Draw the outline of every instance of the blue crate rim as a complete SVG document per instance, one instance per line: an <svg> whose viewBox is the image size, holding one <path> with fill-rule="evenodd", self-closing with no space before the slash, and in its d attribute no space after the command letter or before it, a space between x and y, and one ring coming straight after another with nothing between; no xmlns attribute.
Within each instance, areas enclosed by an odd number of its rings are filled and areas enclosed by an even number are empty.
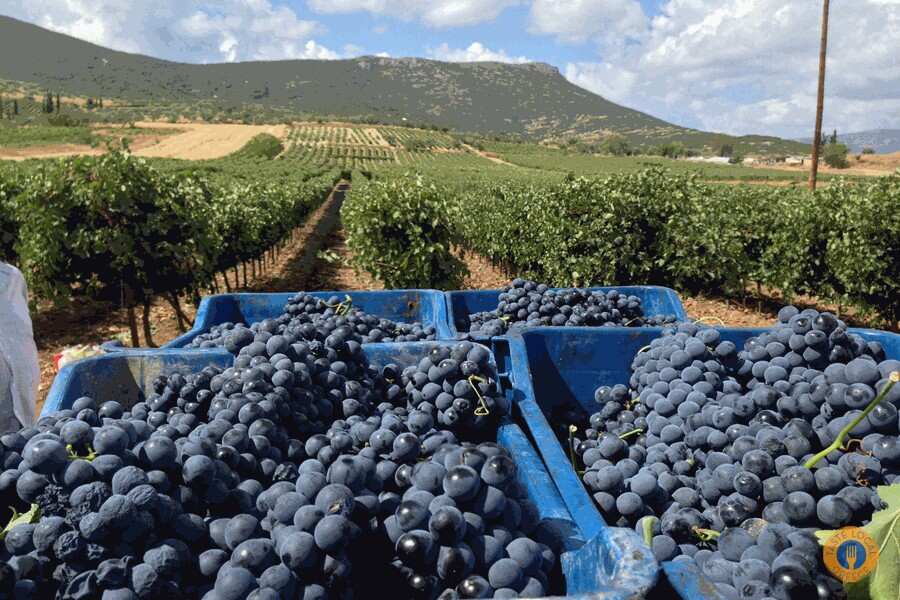
<svg viewBox="0 0 900 600"><path fill-rule="evenodd" d="M575 289L585 291L600 291L604 292L619 291L634 295L633 292L639 292L658 291L664 297L671 301L675 310L673 314L678 321L689 321L680 295L675 289L664 286L652 285L622 285L620 286L568 287L553 287L548 289L553 291L570 290ZM445 308L447 312L445 320L448 327L448 335L455 339L468 333L459 331L456 327L452 299L457 294L464 294L468 292L493 293L498 295L507 290L498 288L498 289L464 290L453 290L444 292L446 297ZM472 339L476 341L489 340L489 336L473 336ZM598 327L578 327L586 329L595 329ZM496 338L505 336L492 336Z"/></svg>
<svg viewBox="0 0 900 600"><path fill-rule="evenodd" d="M205 323L206 315L210 305L216 301L231 299L239 301L239 299L284 297L290 299L302 294L310 294L318 297L325 296L337 296L342 298L347 295L363 294L392 295L413 294L418 295L425 293L432 297L432 302L437 302L433 325L439 337L438 341L449 339L445 334L448 329L447 324L443 321L446 317L446 308L442 305L444 293L440 290L425 288L405 288L392 290L305 290L286 292L239 292L209 295L202 298L193 325L189 330L163 345L162 349L176 349L193 352L216 350L212 348L191 348L185 346L198 336L208 332L214 324ZM117 352L118 348L111 348Z"/></svg>

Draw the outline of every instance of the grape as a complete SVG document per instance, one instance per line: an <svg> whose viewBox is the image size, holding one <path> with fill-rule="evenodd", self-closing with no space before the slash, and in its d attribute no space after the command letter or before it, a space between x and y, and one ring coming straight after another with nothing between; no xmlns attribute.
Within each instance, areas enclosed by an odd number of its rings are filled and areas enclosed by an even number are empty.
<svg viewBox="0 0 900 600"><path fill-rule="evenodd" d="M740 561L743 553L750 547L754 545L754 540L745 530L738 527L732 527L726 529L722 532L717 540L717 546L723 557L728 560L733 561Z"/></svg>
<svg viewBox="0 0 900 600"><path fill-rule="evenodd" d="M654 536L652 540L651 547L654 557L661 562L670 560L675 557L678 553L677 545L674 539L666 535L662 535L658 536Z"/></svg>
<svg viewBox="0 0 900 600"><path fill-rule="evenodd" d="M256 579L250 571L244 568L236 567L228 567L220 571L215 583L215 593L223 600L240 600L247 597L252 589L256 587Z"/></svg>
<svg viewBox="0 0 900 600"><path fill-rule="evenodd" d="M199 564L200 572L206 577L213 577L229 559L229 554L220 549L211 549L202 553L199 558Z"/></svg>
<svg viewBox="0 0 900 600"><path fill-rule="evenodd" d="M456 589L459 594L464 598L471 598L473 599L492 597L493 591L490 585L486 579L477 575L473 575L460 582ZM542 594L538 594L532 597L537 597ZM524 596L528 598L533 596Z"/></svg>
<svg viewBox="0 0 900 600"><path fill-rule="evenodd" d="M253 355L265 355L272 357L287 354L291 348L290 338L300 337L306 340L327 342L333 346L351 341L355 343L386 342L403 342L435 339L435 329L431 326L424 326L420 323L400 323L377 317L351 305L345 315L337 315L336 310L343 299L336 296L323 300L308 294L300 293L291 298L284 307L283 313L274 319L267 319L248 326L242 323L227 322L211 327L209 332L201 334L194 338L188 346L195 348L210 348L222 346L234 355L252 347Z"/></svg>
<svg viewBox="0 0 900 600"><path fill-rule="evenodd" d="M517 562L510 558L504 558L491 565L488 572L488 580L490 584L494 589L507 588L516 588L521 580L523 576L522 570Z"/></svg>
<svg viewBox="0 0 900 600"><path fill-rule="evenodd" d="M271 540L265 539L251 539L243 542L236 547L233 552L231 558L231 564L240 567L247 569L255 574L259 574L268 567L273 565L277 560L274 544ZM149 562L146 558L145 554L145 562Z"/></svg>
<svg viewBox="0 0 900 600"><path fill-rule="evenodd" d="M539 573L542 560L541 549L538 543L528 538L523 537L515 539L507 545L506 550L510 558L516 561L523 572L529 574Z"/></svg>
<svg viewBox="0 0 900 600"><path fill-rule="evenodd" d="M821 498L816 505L816 514L820 522L834 529L840 528L850 522L853 512L850 506L846 501L839 497L831 495L828 495Z"/></svg>
<svg viewBox="0 0 900 600"><path fill-rule="evenodd" d="M616 507L620 514L627 516L635 516L640 514L643 510L644 505L643 501L639 495L633 492L627 492L617 497L616 502Z"/></svg>
<svg viewBox="0 0 900 600"><path fill-rule="evenodd" d="M352 531L351 522L345 517L341 515L327 515L315 526L314 535L316 544L319 548L327 553L338 551L344 547L349 541Z"/></svg>
<svg viewBox="0 0 900 600"><path fill-rule="evenodd" d="M490 337L530 327L549 326L657 326L676 321L674 315L644 316L640 299L634 296L626 296L615 290L605 292L571 288L555 290L546 285L516 278L499 293L496 309L490 311L469 314L468 323L456 325L469 331L461 337L466 338L477 336Z"/></svg>
<svg viewBox="0 0 900 600"><path fill-rule="evenodd" d="M442 545L450 546L460 542L466 530L466 524L464 516L457 508L449 506L440 507L428 520L428 529L434 539Z"/></svg>
<svg viewBox="0 0 900 600"><path fill-rule="evenodd" d="M446 494L455 500L465 500L473 498L477 493L480 487L480 478L477 472L472 468L466 465L458 465L448 470L443 480L443 489Z"/></svg>
<svg viewBox="0 0 900 600"><path fill-rule="evenodd" d="M23 458L34 472L46 475L49 475L59 470L67 462L67 454L64 446L60 441L53 439L37 439L35 438L26 443L22 453Z"/></svg>
<svg viewBox="0 0 900 600"><path fill-rule="evenodd" d="M881 504L871 486L900 479L900 448L896 407L891 401L875 408L850 434L861 441L861 452L833 452L811 470L802 464L836 438L839 431L872 402L878 387L897 364L885 361L882 347L866 343L833 315L789 307L781 311L777 326L747 340L742 348L721 339L720 330L686 323L666 328L633 358L628 385L603 385L595 390L596 413L588 415L560 407L550 420L559 423L560 440L569 445L569 424L577 425L573 447L577 466L584 469L583 480L608 523L641 529L648 515L658 517L650 547L658 559L695 562L725 597L792 597L827 589L834 583L820 562L821 550L804 530L811 527L830 529L851 525L864 525ZM807 577L793 573L791 565L801 565ZM753 561L747 569L733 569L743 561ZM637 435L623 436L641 424Z"/></svg>

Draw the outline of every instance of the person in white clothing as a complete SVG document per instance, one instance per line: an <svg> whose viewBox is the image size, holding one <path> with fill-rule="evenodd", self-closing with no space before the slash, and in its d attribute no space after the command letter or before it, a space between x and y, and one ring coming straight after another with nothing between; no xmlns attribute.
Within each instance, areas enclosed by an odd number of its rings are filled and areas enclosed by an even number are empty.
<svg viewBox="0 0 900 600"><path fill-rule="evenodd" d="M28 309L27 287L23 275L17 268L0 261L0 435L32 425L35 419L35 410L40 374L37 349L34 341L32 325Z"/></svg>

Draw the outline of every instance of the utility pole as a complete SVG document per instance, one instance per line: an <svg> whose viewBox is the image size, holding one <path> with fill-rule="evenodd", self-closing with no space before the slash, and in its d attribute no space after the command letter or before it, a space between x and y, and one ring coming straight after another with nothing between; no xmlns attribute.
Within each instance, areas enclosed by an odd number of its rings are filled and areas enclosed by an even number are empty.
<svg viewBox="0 0 900 600"><path fill-rule="evenodd" d="M815 130L813 139L811 169L809 180L809 189L814 192L816 188L819 156L819 150L821 139L822 118L823 114L825 76L829 9L829 0L823 0L823 14L822 18L818 81L817 102L815 126Z"/></svg>

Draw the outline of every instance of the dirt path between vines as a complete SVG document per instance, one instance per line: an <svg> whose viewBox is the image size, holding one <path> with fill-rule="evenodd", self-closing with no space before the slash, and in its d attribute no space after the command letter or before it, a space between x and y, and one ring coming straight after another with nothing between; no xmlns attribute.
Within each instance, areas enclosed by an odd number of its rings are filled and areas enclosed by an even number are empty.
<svg viewBox="0 0 900 600"><path fill-rule="evenodd" d="M463 143L462 146L472 153L482 157L495 163L517 168L529 168L527 167L523 167L507 161L492 153L480 150L468 144Z"/></svg>

